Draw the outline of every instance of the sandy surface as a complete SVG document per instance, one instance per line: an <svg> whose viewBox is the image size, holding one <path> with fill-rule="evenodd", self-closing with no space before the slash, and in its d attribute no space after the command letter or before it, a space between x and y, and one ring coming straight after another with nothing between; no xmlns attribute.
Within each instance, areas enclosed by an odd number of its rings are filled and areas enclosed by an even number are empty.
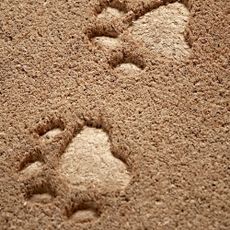
<svg viewBox="0 0 230 230"><path fill-rule="evenodd" d="M16 1L2 0L0 4L0 229L110 229L133 229L137 230L168 229L230 229L230 104L230 41L229 37L230 5L229 0L187 0L181 1L159 0L94 0L88 1L60 0Z"/></svg>

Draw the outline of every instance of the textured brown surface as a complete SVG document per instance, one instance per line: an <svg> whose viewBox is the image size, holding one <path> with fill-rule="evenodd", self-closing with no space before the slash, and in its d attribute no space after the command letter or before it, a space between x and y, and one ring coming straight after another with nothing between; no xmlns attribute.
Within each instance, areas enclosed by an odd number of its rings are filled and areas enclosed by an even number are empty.
<svg viewBox="0 0 230 230"><path fill-rule="evenodd" d="M114 1L98 0L87 1L63 0L0 0L0 229L172 229L230 229L230 95L229 91L230 85L230 0L188 0L183 2L189 11L188 19L183 34L189 52L179 58L171 53L178 50L174 43L164 46L151 45L140 25L143 19L148 24L148 18L170 2L170 7L177 1L163 0L118 0ZM86 148L86 143L90 141L92 150L91 164L96 153L95 146L101 149L105 143L92 134L80 147L72 149L73 158L72 165L81 176L81 186L72 186L73 180L60 169L64 166L63 159L67 154L72 143L87 129L95 129L106 137L106 151L121 167L124 173L122 180L130 182L124 186L118 186L119 180L109 164L101 171L107 170L108 175L106 185L110 185L103 189L94 180L102 181L99 172L87 166L83 159L79 169L76 158ZM167 44L166 37L157 30L157 37L150 37L163 44ZM88 172L93 182L84 184ZM135 34L135 24L138 28ZM105 46L103 36L107 42Z"/></svg>

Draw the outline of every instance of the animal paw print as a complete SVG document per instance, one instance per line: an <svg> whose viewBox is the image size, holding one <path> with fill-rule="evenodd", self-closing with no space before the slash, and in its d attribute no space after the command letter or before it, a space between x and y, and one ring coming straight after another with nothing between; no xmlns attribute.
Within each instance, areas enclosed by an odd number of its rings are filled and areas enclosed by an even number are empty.
<svg viewBox="0 0 230 230"><path fill-rule="evenodd" d="M69 126L65 124L59 119L53 118L44 120L38 126L32 133L37 144L35 153L27 155L21 163L18 176L20 181L25 185L24 190L26 202L32 204L43 205L54 202L61 192L65 194L69 197L72 194L78 194L81 199L85 196L86 198L70 205L65 208L66 217L79 223L91 222L99 218L101 211L94 199L87 195L91 191L96 191L95 194L107 194L111 192L119 192L125 189L130 182L131 176L123 156L111 151L111 144L109 134L98 123L93 125L86 121L76 122L76 125Z"/></svg>
<svg viewBox="0 0 230 230"><path fill-rule="evenodd" d="M167 58L168 58L180 61L188 57L191 49L185 39L185 30L189 17L189 12L184 3L174 1L166 0L145 0L135 1L115 0L109 1L101 0L99 6L96 7L97 18L94 24L90 28L88 32L89 37L93 44L113 52L116 50L123 50L123 54L113 67L117 67L127 72L137 72L144 68L143 63L138 59L139 54L134 55L135 51L139 48L141 44L151 52L157 53ZM127 46L130 46L131 52L127 53Z"/></svg>

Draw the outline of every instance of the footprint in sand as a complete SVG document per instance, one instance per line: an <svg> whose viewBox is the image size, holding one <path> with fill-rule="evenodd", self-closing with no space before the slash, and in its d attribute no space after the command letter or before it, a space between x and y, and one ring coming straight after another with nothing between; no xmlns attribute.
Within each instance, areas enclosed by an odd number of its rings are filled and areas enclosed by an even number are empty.
<svg viewBox="0 0 230 230"><path fill-rule="evenodd" d="M102 194L111 192L124 190L130 181L131 177L126 164L113 153L111 152L110 139L108 133L102 129L89 126L83 125L79 131L71 136L70 140L57 158L58 163L55 170L57 174L69 187L72 192L86 192L90 189L95 189ZM43 178L39 178L46 164L44 159L42 160L35 156L36 157L28 157L23 160L19 174L19 180L23 182L31 181L31 178L35 178L34 181L35 185L32 184L27 191L26 198L28 202L42 205L53 202L56 196L55 189L51 183ZM69 210L66 216L70 219L80 223L84 223L98 219L100 212L93 202L84 202ZM38 141L43 145L49 145L54 141L57 136L61 137L65 130L57 126L46 124L43 128L37 130Z"/></svg>
<svg viewBox="0 0 230 230"><path fill-rule="evenodd" d="M133 25L129 29L129 31L132 35L135 38L139 41L144 43L146 47L153 51L161 54L167 57L178 60L182 60L189 56L190 48L185 40L184 35L184 31L189 19L189 12L185 5L179 2L175 2L167 5L161 6L158 8L149 12L142 16L137 20L133 22Z"/></svg>
<svg viewBox="0 0 230 230"><path fill-rule="evenodd" d="M91 41L95 44L111 51L121 49L124 45L128 46L121 41L124 34L128 34L132 39L136 40L138 44L141 44L151 51L173 60L182 61L190 56L190 48L184 37L185 29L189 19L189 11L183 3L166 1L158 1L158 5L153 2L151 8L151 3L146 3L140 4L140 9L134 9L134 13L132 10L132 4L125 3L125 1L116 1L114 0L107 4L107 6L103 6L97 17L99 22L103 24L103 27L98 29L96 33L92 36ZM128 58L128 54L124 54L122 59L115 67L127 74L128 73L138 73L143 69L135 63L126 61L134 58ZM133 17L126 17L131 12L134 14ZM126 24L123 29L115 28L121 26ZM113 23L117 20L120 23Z"/></svg>
<svg viewBox="0 0 230 230"><path fill-rule="evenodd" d="M117 158L111 153L110 146L109 138L106 132L101 129L90 127L85 126L80 133L77 134L72 140L61 157L60 162L60 166L58 170L61 175L65 178L74 189L75 187L82 190L87 190L87 187L95 186L98 189L102 191L111 191L123 189L129 184L130 176L127 171L126 166L122 161Z"/></svg>

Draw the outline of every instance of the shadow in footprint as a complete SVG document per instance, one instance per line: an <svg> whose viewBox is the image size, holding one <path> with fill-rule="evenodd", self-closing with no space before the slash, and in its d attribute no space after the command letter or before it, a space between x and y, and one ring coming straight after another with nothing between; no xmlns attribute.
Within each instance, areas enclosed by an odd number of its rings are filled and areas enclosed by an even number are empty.
<svg viewBox="0 0 230 230"><path fill-rule="evenodd" d="M56 136L56 135L60 134L63 130L59 128L55 128L50 130L49 131L42 135L41 136L42 139L46 140L50 140Z"/></svg>
<svg viewBox="0 0 230 230"><path fill-rule="evenodd" d="M28 163L20 172L20 176L24 178L29 177L36 175L40 172L41 172L43 167L43 163L39 161L35 161L35 162Z"/></svg>
<svg viewBox="0 0 230 230"><path fill-rule="evenodd" d="M54 119L49 119L45 120L43 124L38 124L40 125L36 128L35 132L38 134L42 141L51 141L54 137L58 135L65 129L65 125L64 124L61 120L52 118Z"/></svg>
<svg viewBox="0 0 230 230"><path fill-rule="evenodd" d="M19 180L23 180L22 181L32 177L36 176L43 171L44 162L42 154L39 151L37 152L26 155L24 159L22 161L19 166Z"/></svg>
<svg viewBox="0 0 230 230"><path fill-rule="evenodd" d="M52 202L56 195L56 193L50 184L43 181L40 181L36 182L35 180L34 184L30 185L28 185L26 189L27 189L25 197L29 202L45 204Z"/></svg>
<svg viewBox="0 0 230 230"><path fill-rule="evenodd" d="M100 213L96 206L91 202L85 202L72 209L68 211L67 212L67 216L70 220L81 224L95 221L100 217Z"/></svg>
<svg viewBox="0 0 230 230"><path fill-rule="evenodd" d="M111 57L111 60L109 62L112 68L126 75L132 74L137 74L141 72L141 71L145 69L146 65L144 61L143 55L139 55L138 51L137 50L133 51L127 50L123 50L123 52L117 53L115 56Z"/></svg>

